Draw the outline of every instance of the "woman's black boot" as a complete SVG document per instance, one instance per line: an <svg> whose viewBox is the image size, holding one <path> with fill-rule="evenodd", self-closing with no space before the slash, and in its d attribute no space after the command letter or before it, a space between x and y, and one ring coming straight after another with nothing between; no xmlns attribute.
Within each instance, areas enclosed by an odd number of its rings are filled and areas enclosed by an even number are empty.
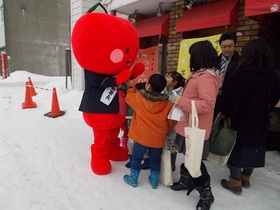
<svg viewBox="0 0 280 210"><path fill-rule="evenodd" d="M211 206L211 205L214 201L214 197L211 190L210 183L210 177L207 173L207 175L202 178L204 179L200 179L196 181L194 181L194 188L198 191L200 195L200 199L196 207L196 210L209 210ZM203 177L198 177L201 178Z"/></svg>
<svg viewBox="0 0 280 210"><path fill-rule="evenodd" d="M190 175L188 170L187 169L184 165L184 163L182 163L180 167L180 173L181 175L179 181L174 183L171 187L171 189L176 190L174 191L187 190L191 190L189 189L193 188L192 179L191 175Z"/></svg>

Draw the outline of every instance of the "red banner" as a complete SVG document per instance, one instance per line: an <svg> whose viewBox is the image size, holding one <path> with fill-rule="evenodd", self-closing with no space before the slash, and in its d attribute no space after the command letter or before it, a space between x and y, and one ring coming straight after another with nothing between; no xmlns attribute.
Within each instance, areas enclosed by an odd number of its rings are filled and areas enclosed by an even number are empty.
<svg viewBox="0 0 280 210"><path fill-rule="evenodd" d="M158 46L153 46L155 47L152 47L144 49L139 49L139 55L138 62L142 62L145 66L145 70L141 75L136 78L135 79L135 83L143 82L147 82L150 76L155 73L158 73L158 55L159 51Z"/></svg>

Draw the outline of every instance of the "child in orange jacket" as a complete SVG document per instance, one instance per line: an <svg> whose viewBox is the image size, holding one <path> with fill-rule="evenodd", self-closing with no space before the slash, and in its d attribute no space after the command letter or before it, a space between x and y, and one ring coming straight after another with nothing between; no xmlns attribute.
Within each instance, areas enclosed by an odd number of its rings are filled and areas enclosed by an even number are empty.
<svg viewBox="0 0 280 210"><path fill-rule="evenodd" d="M141 167L141 162L145 153L149 150L150 165L151 171L151 175L148 177L152 188L156 189L159 181L160 165L162 150L165 144L165 139L174 124L174 120L166 119L173 105L169 100L169 96L165 94L161 94L166 85L166 80L164 76L159 74L153 74L149 79L145 86L145 90L137 91L130 82L128 85L129 87L126 97L126 102L134 111L128 135L135 143L134 143L131 161L130 175L124 175L124 181L130 185L136 187L138 184L138 179Z"/></svg>

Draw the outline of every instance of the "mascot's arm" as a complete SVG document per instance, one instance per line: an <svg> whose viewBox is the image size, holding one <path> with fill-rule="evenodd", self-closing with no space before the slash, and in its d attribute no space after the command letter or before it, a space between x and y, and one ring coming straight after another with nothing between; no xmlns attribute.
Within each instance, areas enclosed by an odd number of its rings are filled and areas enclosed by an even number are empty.
<svg viewBox="0 0 280 210"><path fill-rule="evenodd" d="M134 79L135 78L143 73L145 69L145 65L142 63L139 63L135 64L135 65L131 71L127 69L121 71L116 77L116 84L119 85L126 82L130 79Z"/></svg>
<svg viewBox="0 0 280 210"><path fill-rule="evenodd" d="M140 63L135 64L135 65L132 70L131 73L131 79L133 79L140 75L144 72L145 68L145 65L144 64L139 62Z"/></svg>
<svg viewBox="0 0 280 210"><path fill-rule="evenodd" d="M110 87L116 87L116 86L125 82L130 78L131 74L130 70L128 69L126 70L124 70L117 75L116 77L111 75L106 75L97 73L87 70L85 70L85 76L86 78L90 83L93 87L101 87L105 88ZM121 83L118 83L118 79L119 81Z"/></svg>
<svg viewBox="0 0 280 210"><path fill-rule="evenodd" d="M109 75L105 75L93 72L85 69L84 74L85 72L85 79L88 80L91 85L91 86L96 87L112 87L116 86L115 82L115 78Z"/></svg>
<svg viewBox="0 0 280 210"><path fill-rule="evenodd" d="M119 85L128 81L131 76L131 71L129 69L125 69L121 71L116 77L116 85Z"/></svg>

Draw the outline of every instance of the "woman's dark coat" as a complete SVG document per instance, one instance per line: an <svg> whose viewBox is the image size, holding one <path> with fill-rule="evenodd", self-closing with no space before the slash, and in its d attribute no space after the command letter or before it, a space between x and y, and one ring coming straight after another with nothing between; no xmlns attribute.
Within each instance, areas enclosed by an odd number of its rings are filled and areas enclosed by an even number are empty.
<svg viewBox="0 0 280 210"><path fill-rule="evenodd" d="M226 108L223 113L225 116L230 117L232 124L232 128L238 131L236 143L229 159L228 165L237 168L248 168L263 167L265 163L265 155L266 141L269 118L269 111L271 107L274 107L279 100L279 82L276 73L271 69L265 69L257 70L253 66L245 69L239 69L232 81L230 85L229 94L225 106Z"/></svg>

